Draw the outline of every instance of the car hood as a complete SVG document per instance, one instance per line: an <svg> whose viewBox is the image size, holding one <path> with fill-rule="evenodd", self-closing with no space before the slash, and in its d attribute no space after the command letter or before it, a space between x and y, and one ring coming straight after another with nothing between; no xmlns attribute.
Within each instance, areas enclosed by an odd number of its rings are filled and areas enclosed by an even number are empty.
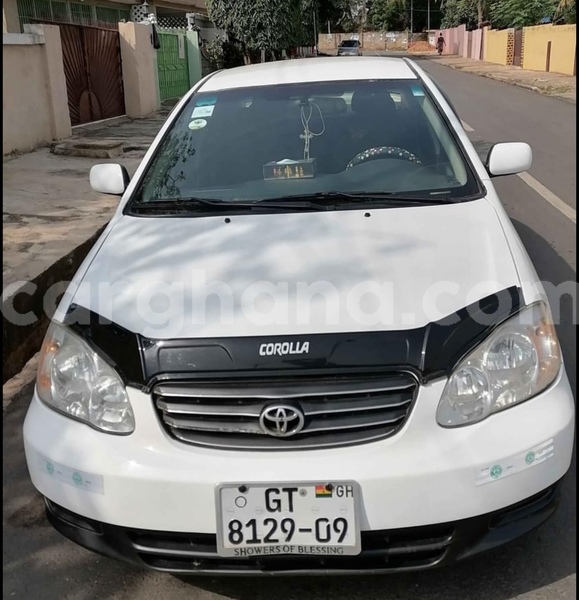
<svg viewBox="0 0 579 600"><path fill-rule="evenodd" d="M259 214L190 218L173 217L159 218L121 217L108 234L74 293L72 301L132 331L153 338L185 338L399 330L416 328L446 316L486 296L519 283L514 264L496 213L485 199L465 203L433 206L320 212Z"/></svg>

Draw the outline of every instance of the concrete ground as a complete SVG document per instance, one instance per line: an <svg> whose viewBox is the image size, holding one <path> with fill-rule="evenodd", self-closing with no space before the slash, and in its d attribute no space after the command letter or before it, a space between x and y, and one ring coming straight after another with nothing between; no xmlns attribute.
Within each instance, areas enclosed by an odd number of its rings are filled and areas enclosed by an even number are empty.
<svg viewBox="0 0 579 600"><path fill-rule="evenodd" d="M119 157L99 159L75 156L57 155L47 148L5 160L3 166L3 192L4 196L3 219L3 288L16 281L30 281L87 239L108 222L118 202L117 198L92 192L89 185L90 167L99 162L123 162L131 175L135 171L148 146L154 138L166 116L166 111L147 119L120 122L107 127L77 130L67 145L71 148L91 142L119 142L123 144L122 153Z"/></svg>
<svg viewBox="0 0 579 600"><path fill-rule="evenodd" d="M576 100L576 77L550 72L527 70L513 66L505 66L483 61L478 61L453 55L446 55L438 56L436 51L426 52L417 51L409 54L410 57L419 60L429 60L453 69L503 82L548 96L562 99L574 104ZM379 51L365 51L365 55L389 56L394 55L405 55L405 52Z"/></svg>
<svg viewBox="0 0 579 600"><path fill-rule="evenodd" d="M51 148L41 148L34 152L5 159L3 166L3 334L4 342L3 383L20 371L28 360L37 351L47 324L43 301L46 291L56 282L69 282L102 229L106 226L118 204L118 198L93 192L89 184L90 167L99 162L122 162L132 176L170 109L166 108L150 118L132 121L125 119L106 126L99 124L77 129L73 137ZM42 319L37 326L21 327L6 318L11 306L20 314L32 312ZM33 283L36 290L34 294L18 293L24 281ZM87 154L103 155L103 151L113 158L90 158ZM4 403L9 402L12 392L5 391ZM18 386L10 385L10 389L17 390Z"/></svg>
<svg viewBox="0 0 579 600"><path fill-rule="evenodd" d="M437 62L448 67L469 73L493 79L528 89L548 96L557 97L575 103L576 99L576 77L556 73L548 72L525 70L519 67L499 65L482 61L476 61L471 59L453 56L444 56L435 56L429 57Z"/></svg>
<svg viewBox="0 0 579 600"><path fill-rule="evenodd" d="M556 515L537 531L507 547L462 565L430 572L382 577L251 579L201 578L187 582L165 574L145 571L97 556L72 544L50 528L43 515L42 502L30 483L24 460L21 435L22 425L32 387L23 380L12 384L13 401L4 412L3 525L4 529L3 598L61 600L150 600L228 600L295 599L330 600L512 600L567 600L576 597L576 467L574 462L564 484L561 505ZM563 101L444 66L444 62L435 58L418 62L447 92L474 140L487 143L507 140L528 141L534 148L534 163L528 175L497 179L495 185L541 279L556 285L576 280L575 218L576 166L576 116L574 107ZM51 169L44 167L46 182L54 175L51 171L75 170L63 194L56 186L48 196L45 216L57 216L69 210L78 216L82 207L84 217L70 221L71 234L79 242L76 229L93 215L89 208L88 169L95 160L84 159L80 162L50 162ZM576 359L575 306L570 298L558 304L560 316L558 330L572 387L576 393ZM27 178L37 179L34 161L8 184L4 183L5 193L14 194L21 188L29 190L11 210L29 220L26 204L33 201ZM94 198L94 212L106 221L106 206L100 198ZM20 237L18 243L30 243L33 237ZM37 183L39 192L50 188ZM77 204L82 191L83 204ZM41 230L29 230L31 236Z"/></svg>

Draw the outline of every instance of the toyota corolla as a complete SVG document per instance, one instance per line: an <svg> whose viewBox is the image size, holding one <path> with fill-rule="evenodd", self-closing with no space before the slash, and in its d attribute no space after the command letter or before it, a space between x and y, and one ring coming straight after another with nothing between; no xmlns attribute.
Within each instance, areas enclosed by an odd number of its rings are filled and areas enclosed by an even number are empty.
<svg viewBox="0 0 579 600"><path fill-rule="evenodd" d="M545 521L556 509L560 483L570 466L574 434L574 403L545 291L493 186L492 178L528 170L532 150L522 142L495 144L482 161L443 92L414 62L404 59L365 57L269 63L217 72L201 80L174 108L132 179L120 164L94 166L89 178L95 191L122 196L116 213L74 277L55 314L42 347L36 386L24 425L26 459L33 484L45 498L47 518L64 536L93 551L166 572L215 574L381 572L428 568L460 561L514 539Z"/></svg>

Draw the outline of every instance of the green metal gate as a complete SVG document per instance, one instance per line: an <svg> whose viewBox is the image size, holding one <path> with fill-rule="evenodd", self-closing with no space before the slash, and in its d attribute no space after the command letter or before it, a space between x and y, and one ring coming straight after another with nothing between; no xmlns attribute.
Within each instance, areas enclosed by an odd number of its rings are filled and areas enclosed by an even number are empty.
<svg viewBox="0 0 579 600"><path fill-rule="evenodd" d="M161 101L181 97L190 89L188 58L187 54L186 39L185 33L158 32L160 47L157 52L157 56L160 96Z"/></svg>

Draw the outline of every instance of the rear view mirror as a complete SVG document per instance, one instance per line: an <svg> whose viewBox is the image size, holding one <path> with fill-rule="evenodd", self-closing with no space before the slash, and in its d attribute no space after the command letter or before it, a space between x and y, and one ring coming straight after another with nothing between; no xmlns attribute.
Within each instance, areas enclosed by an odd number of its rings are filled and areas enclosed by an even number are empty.
<svg viewBox="0 0 579 600"><path fill-rule="evenodd" d="M99 164L92 167L90 171L90 185L93 190L100 193L115 195L122 195L126 189L130 180L128 173L125 167L119 164Z"/></svg>
<svg viewBox="0 0 579 600"><path fill-rule="evenodd" d="M526 171L531 167L532 161L532 149L527 143L519 142L508 142L506 143L496 143L489 151L485 165L490 176L494 177L515 174Z"/></svg>

